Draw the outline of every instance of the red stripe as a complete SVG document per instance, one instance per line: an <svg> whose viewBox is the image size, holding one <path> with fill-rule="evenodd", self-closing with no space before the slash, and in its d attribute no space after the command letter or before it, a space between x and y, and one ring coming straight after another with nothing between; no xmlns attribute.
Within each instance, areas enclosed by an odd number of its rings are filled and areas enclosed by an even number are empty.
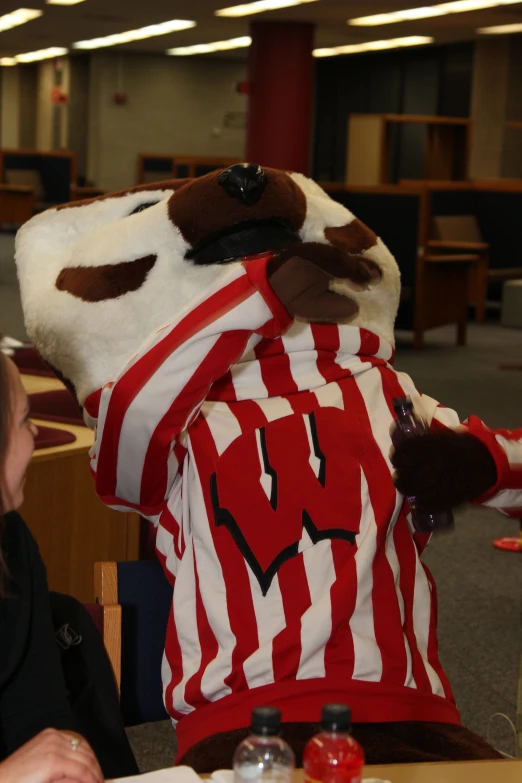
<svg viewBox="0 0 522 783"><path fill-rule="evenodd" d="M325 647L325 676L329 678L350 679L353 675L355 657L352 631L350 627L350 622L355 609L357 597L357 577L355 555L357 551L356 545L349 551L346 542L331 539L331 543L336 579L330 590L332 619L332 632L330 638Z"/></svg>
<svg viewBox="0 0 522 783"><path fill-rule="evenodd" d="M277 683L297 676L301 654L301 617L311 605L311 600L303 557L300 553L282 565L278 572L277 576L281 593L285 618L285 628L273 639L273 660L274 678Z"/></svg>
<svg viewBox="0 0 522 783"><path fill-rule="evenodd" d="M194 553L195 594L196 602L196 620L201 652L201 661L199 669L188 681L185 688L184 695L185 701L189 704L195 707L199 707L210 702L203 694L201 688L202 678L207 666L217 656L219 649L219 645L210 625L202 598L199 583L199 576L196 558Z"/></svg>
<svg viewBox="0 0 522 783"><path fill-rule="evenodd" d="M200 416L190 432L191 441L200 479L216 557L221 567L225 584L228 617L231 630L235 637L236 643L232 652L231 670L224 682L235 692L247 689L248 685L244 674L243 663L259 646L258 631L246 562L225 525L219 528L215 525L210 494L210 476L215 470L219 457L206 417Z"/></svg>
<svg viewBox="0 0 522 783"><path fill-rule="evenodd" d="M150 439L143 466L140 495L140 501L145 505L154 507L164 501L168 479L168 468L167 459L170 446L185 426L195 406L204 400L213 379L218 377L232 365L242 354L251 334L247 330L222 334L204 359L199 365L186 385L181 391L157 426Z"/></svg>
<svg viewBox="0 0 522 783"><path fill-rule="evenodd" d="M330 325L322 325L312 324L311 329L317 354L317 368L319 372L327 382L335 382L339 380L340 374L348 375L351 373L347 370L342 371L336 362L337 355L340 350L340 336L338 326Z"/></svg>
<svg viewBox="0 0 522 783"><path fill-rule="evenodd" d="M232 373L230 370L221 378L216 381L212 386L209 393L208 398L214 401L223 401L232 402L237 400Z"/></svg>
<svg viewBox="0 0 522 783"><path fill-rule="evenodd" d="M418 689L424 691L431 691L432 687L421 655L418 649L415 633L413 613L417 562L418 558L414 542L405 515L401 513L395 526L394 535L395 548L400 568L399 585L403 599L404 607L404 630L412 656L412 666L413 676Z"/></svg>
<svg viewBox="0 0 522 783"><path fill-rule="evenodd" d="M382 657L382 681L397 685L403 685L406 679L407 667L407 658L402 628L400 608L397 597L394 575L386 555L386 542L390 521L394 515L396 503L396 494L388 465L377 443L374 439L364 399L354 380L349 379L340 383L343 393L345 410L358 417L367 433L367 447L361 458L361 462L368 485L369 497L373 510L377 527L376 550L373 565L373 589L372 594L375 638Z"/></svg>
<svg viewBox="0 0 522 783"><path fill-rule="evenodd" d="M260 362L261 376L268 392L268 397L276 397L280 395L284 389L285 394L298 393L298 388L292 376L289 356L285 353L284 344L280 337L268 343L264 340L255 347L255 356Z"/></svg>
<svg viewBox="0 0 522 783"><path fill-rule="evenodd" d="M357 355L370 356L376 356L380 349L380 338L371 332L361 327L360 332L361 344Z"/></svg>
<svg viewBox="0 0 522 783"><path fill-rule="evenodd" d="M115 495L117 480L118 448L123 420L130 405L158 369L174 351L197 333L229 312L255 293L247 276L243 275L208 298L186 316L158 343L128 369L113 388L108 407L98 459L97 488L101 495Z"/></svg>

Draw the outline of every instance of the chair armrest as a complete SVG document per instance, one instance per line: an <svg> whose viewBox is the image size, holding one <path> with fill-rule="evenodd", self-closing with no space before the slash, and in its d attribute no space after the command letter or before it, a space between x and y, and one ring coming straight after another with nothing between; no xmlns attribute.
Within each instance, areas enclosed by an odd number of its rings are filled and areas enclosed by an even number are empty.
<svg viewBox="0 0 522 783"><path fill-rule="evenodd" d="M485 251L489 250L489 244L484 242L475 242L455 240L430 240L426 243L429 248L440 249L456 249L481 251Z"/></svg>
<svg viewBox="0 0 522 783"><path fill-rule="evenodd" d="M424 256L424 261L430 263L476 263L480 261L480 256L476 254L432 254Z"/></svg>

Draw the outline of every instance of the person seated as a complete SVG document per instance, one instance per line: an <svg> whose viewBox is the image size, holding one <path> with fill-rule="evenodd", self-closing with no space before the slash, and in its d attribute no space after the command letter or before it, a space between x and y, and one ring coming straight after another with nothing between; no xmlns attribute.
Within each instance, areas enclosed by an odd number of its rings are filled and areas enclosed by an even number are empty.
<svg viewBox="0 0 522 783"><path fill-rule="evenodd" d="M85 740L70 733L47 728L0 763L0 783L52 783L59 780L65 780L74 783L97 783L103 780L103 775L92 749Z"/></svg>
<svg viewBox="0 0 522 783"><path fill-rule="evenodd" d="M29 402L15 364L0 352L0 621L0 760L6 767L1 767L0 781L14 779L9 770L22 770L38 769L37 757L49 746L64 772L57 776L92 783L92 776L103 777L90 744L95 750L106 778L137 774L138 769L124 730L115 683L102 641L85 609L74 598L48 593L45 568L35 541L17 510L23 502L26 473L33 451L37 429L30 419ZM61 628L69 621L80 644L73 657L58 647L55 628ZM87 779L69 774L66 760L71 760L70 751L80 751L73 759L88 760L91 778ZM64 733L73 731L86 737L79 742L75 739L72 746ZM31 782L47 783L43 766ZM42 731L51 728L59 731L42 735ZM14 753L27 742L26 750Z"/></svg>

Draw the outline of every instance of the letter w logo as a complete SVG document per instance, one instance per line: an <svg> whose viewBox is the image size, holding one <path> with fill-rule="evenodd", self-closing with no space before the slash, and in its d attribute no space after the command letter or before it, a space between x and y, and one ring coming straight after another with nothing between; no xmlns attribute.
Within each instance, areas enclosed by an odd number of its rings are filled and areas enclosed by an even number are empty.
<svg viewBox="0 0 522 783"><path fill-rule="evenodd" d="M211 477L211 494L216 526L226 526L256 577L265 596L268 591L274 576L284 563L304 549L324 539L342 539L353 545L359 529L361 513L361 480L360 457L364 449L363 429L357 417L336 408L318 408L314 413L305 415L296 414L268 423L265 427L246 433L235 440L218 460L215 473Z"/></svg>

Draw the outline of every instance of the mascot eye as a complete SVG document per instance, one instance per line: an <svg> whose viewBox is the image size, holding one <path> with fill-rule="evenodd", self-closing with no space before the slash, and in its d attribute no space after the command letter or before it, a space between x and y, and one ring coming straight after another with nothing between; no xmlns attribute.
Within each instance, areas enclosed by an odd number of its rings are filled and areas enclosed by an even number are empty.
<svg viewBox="0 0 522 783"><path fill-rule="evenodd" d="M142 204L141 204L137 207L130 213L131 215L136 214L156 205L156 204L160 202L146 202Z"/></svg>

